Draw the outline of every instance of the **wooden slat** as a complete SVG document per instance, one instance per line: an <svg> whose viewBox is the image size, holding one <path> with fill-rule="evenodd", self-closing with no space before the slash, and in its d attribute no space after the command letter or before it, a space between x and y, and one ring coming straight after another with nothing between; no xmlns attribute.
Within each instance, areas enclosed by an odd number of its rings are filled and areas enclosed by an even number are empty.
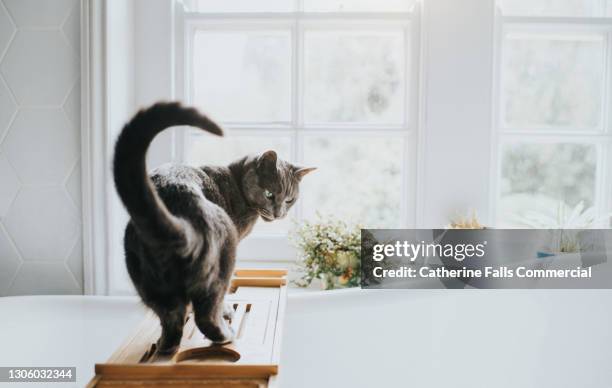
<svg viewBox="0 0 612 388"><path fill-rule="evenodd" d="M102 388L106 387L111 388L127 387L132 388L148 388L152 387L175 388L205 388L264 388L268 386L268 381L265 379L246 378L242 379L231 378L199 379L180 379L174 378L172 379L162 379L141 381L129 380L116 380L102 381L96 386Z"/></svg>
<svg viewBox="0 0 612 388"><path fill-rule="evenodd" d="M140 349L148 349L151 343L150 338L154 338L159 337L161 330L159 324L155 325L151 325L151 321L158 321L158 319L152 311L148 311L145 315L145 319L140 324L135 331L128 338L113 354L110 358L108 362L138 363L143 355Z"/></svg>
<svg viewBox="0 0 612 388"><path fill-rule="evenodd" d="M286 278L268 277L239 277L237 278L233 278L231 282L231 289L235 290L236 288L244 286L253 287L280 287L286 285Z"/></svg>
<svg viewBox="0 0 612 388"><path fill-rule="evenodd" d="M100 382L102 378L100 375L96 375L86 386L86 388L93 388L98 387Z"/></svg>
<svg viewBox="0 0 612 388"><path fill-rule="evenodd" d="M162 381L175 381L177 386L182 386L180 381L192 380L210 381L204 386L215 386L214 379L236 380L243 379L245 383L267 382L270 377L278 374L280 346L286 299L286 270L236 270L232 283L235 293L227 295L226 302L237 306L231 325L237 335L232 343L221 347L212 344L198 329L191 316L185 324L182 340L176 353L171 356L162 356L154 352L154 345L159 337L161 330L158 318L151 312L147 313L144 320L137 329L110 358L108 362L96 365L96 376L90 383L89 387L108 386L114 382L121 386L121 381L130 381L131 387L150 382L155 386ZM244 385L258 387L260 385Z"/></svg>
<svg viewBox="0 0 612 388"><path fill-rule="evenodd" d="M287 275L288 270L272 269L239 269L234 272L235 277L283 277Z"/></svg>
<svg viewBox="0 0 612 388"><path fill-rule="evenodd" d="M237 309L235 310L234 315L232 319L231 326L237 339L239 337L241 328L243 321L246 317L247 303L242 302L237 304Z"/></svg>
<svg viewBox="0 0 612 388"><path fill-rule="evenodd" d="M278 366L268 364L256 365L207 364L187 363L179 363L179 364L159 366L148 364L125 365L123 364L96 364L95 369L97 375L101 375L104 380L116 379L129 380L153 379L164 378L179 377L184 379L191 378L247 377L258 378L267 378L278 373Z"/></svg>

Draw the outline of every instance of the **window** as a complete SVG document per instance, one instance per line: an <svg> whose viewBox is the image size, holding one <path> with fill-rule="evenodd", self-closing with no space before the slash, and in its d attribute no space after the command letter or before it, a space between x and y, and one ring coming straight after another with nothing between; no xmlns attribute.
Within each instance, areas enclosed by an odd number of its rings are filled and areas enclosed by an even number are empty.
<svg viewBox="0 0 612 388"><path fill-rule="evenodd" d="M499 4L503 14L506 16L522 16L561 17L603 17L612 15L612 1L608 0L511 0L499 0Z"/></svg>
<svg viewBox="0 0 612 388"><path fill-rule="evenodd" d="M447 225L450 219L475 211L483 225L525 226L525 218L536 213L550 225L556 223L561 209L568 213L582 203L600 215L608 214L612 209L612 0L493 0L471 1L439 0L171 0L134 3L134 64L111 62L127 74L134 74L133 85L109 89L108 101L121 101L132 95L136 108L163 99L179 99L197 106L222 123L228 135L222 139L190 130L168 131L157 137L147 157L151 168L170 161L192 164L225 164L245 154L275 149L282 157L296 163L321 167L303 181L301 198L287 221L259 224L253 234L239 245L239 259L256 262L241 265L284 266L264 260L294 260L295 253L287 236L295 221L316 218L316 211L369 226L438 228ZM120 248L124 223L111 221L113 253L107 277L113 293L130 289ZM130 116L133 106L113 104L114 131ZM113 145L104 142L94 154L106 155ZM103 249L89 246L100 258L109 256ZM131 51L120 45L120 57L131 57ZM123 208L113 199L113 209ZM114 73L117 82L126 78ZM99 166L110 166L107 158Z"/></svg>
<svg viewBox="0 0 612 388"><path fill-rule="evenodd" d="M612 20L604 16L610 15L612 4L596 0L532 1L500 0L502 18L498 60L497 111L494 128L498 140L497 153L496 213L498 225L527 227L530 219L546 220L552 226L558 223L563 213L569 214L581 204L586 208L593 207L599 215L610 210L612 121L611 110Z"/></svg>
<svg viewBox="0 0 612 388"><path fill-rule="evenodd" d="M192 165L228 163L247 154L273 149L283 158L299 165L319 167L318 171L302 181L300 198L287 220L271 223L259 223L238 252L242 259L272 258L289 259L294 256L285 248L292 222L329 215L371 227L401 227L411 223L407 201L412 198L414 153L407 152L414 142L416 122L416 43L414 0L364 1L331 1L305 0L294 7L287 7L292 2L273 0L258 2L256 7L249 1L200 0L187 3L189 10L184 13L184 98L223 124L228 135L218 140L194 130L186 131L178 149L183 161ZM263 244L272 240L278 244Z"/></svg>

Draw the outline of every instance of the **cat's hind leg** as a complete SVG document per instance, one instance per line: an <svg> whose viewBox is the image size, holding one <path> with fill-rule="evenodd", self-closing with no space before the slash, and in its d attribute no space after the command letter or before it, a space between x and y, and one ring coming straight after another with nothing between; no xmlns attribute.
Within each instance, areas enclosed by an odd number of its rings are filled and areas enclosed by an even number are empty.
<svg viewBox="0 0 612 388"><path fill-rule="evenodd" d="M228 323L223 317L223 299L225 292L215 288L199 295L192 300L194 311L195 321L198 328L205 336L213 342L219 344L223 344L231 342L234 337L234 333Z"/></svg>
<svg viewBox="0 0 612 388"><path fill-rule="evenodd" d="M202 333L209 339L215 343L221 344L231 342L235 334L224 317L227 313L224 298L227 292L232 274L234 269L236 245L234 239L229 239L220 251L220 255L218 259L219 271L218 276L208 283L208 287L199 290L192 294L192 302L196 324Z"/></svg>
<svg viewBox="0 0 612 388"><path fill-rule="evenodd" d="M175 353L179 346L182 338L184 323L185 323L186 305L180 303L169 308L156 307L154 310L159 317L162 328L162 332L157 344L157 352L163 355L167 355Z"/></svg>

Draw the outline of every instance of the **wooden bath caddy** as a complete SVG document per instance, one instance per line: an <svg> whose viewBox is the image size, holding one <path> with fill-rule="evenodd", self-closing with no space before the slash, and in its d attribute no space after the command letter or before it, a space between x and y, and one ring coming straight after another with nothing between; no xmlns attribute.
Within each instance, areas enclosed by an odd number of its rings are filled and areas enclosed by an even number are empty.
<svg viewBox="0 0 612 388"><path fill-rule="evenodd" d="M152 312L148 313L133 335L125 341L106 363L95 365L96 375L87 387L226 387L239 388L248 387L257 388L277 386L276 379L279 366L280 347L286 298L286 270L250 270L244 269L235 271L226 300L236 310L230 323L236 335L234 342L225 346L213 345L196 327L192 313L187 314L183 335L178 351L173 356L161 356L155 352L155 344L161 332L159 320Z"/></svg>

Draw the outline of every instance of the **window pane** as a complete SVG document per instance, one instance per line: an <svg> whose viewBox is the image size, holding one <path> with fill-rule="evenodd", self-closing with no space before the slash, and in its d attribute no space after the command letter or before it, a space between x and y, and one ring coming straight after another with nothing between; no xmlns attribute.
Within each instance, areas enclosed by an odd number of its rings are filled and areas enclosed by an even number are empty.
<svg viewBox="0 0 612 388"><path fill-rule="evenodd" d="M410 11L416 2L416 0L304 0L304 10L308 12L339 12L343 11L352 12L375 11L382 12L405 12Z"/></svg>
<svg viewBox="0 0 612 388"><path fill-rule="evenodd" d="M520 226L524 226L525 218L536 218L548 217L550 221L558 219L560 206L570 210L583 200L585 207L593 206L595 198L596 158L597 153L595 145L559 143L552 144L548 143L512 143L502 146L502 169L500 214L502 223Z"/></svg>
<svg viewBox="0 0 612 388"><path fill-rule="evenodd" d="M289 12L294 11L295 1L293 0L260 0L256 1L250 0L197 0L197 11L213 13L218 12Z"/></svg>
<svg viewBox="0 0 612 388"><path fill-rule="evenodd" d="M249 154L260 154L268 150L275 150L280 158L291 161L291 140L289 137L267 136L238 136L214 137L192 132L187 137L185 148L186 164L198 166L203 165L227 165L231 162L239 159ZM291 220L294 216L292 211L285 219L276 221L269 223L259 219L252 233L253 234L286 233L291 226Z"/></svg>
<svg viewBox="0 0 612 388"><path fill-rule="evenodd" d="M573 17L579 17L602 16L602 9L600 0L501 0L500 3L503 14L507 15L528 16L550 16Z"/></svg>
<svg viewBox="0 0 612 388"><path fill-rule="evenodd" d="M507 35L504 45L503 86L504 94L502 98L505 114L505 123L512 127L529 126L547 126L563 128L595 128L600 122L602 87L604 80L604 41L601 35L590 35L556 36L544 34L517 34Z"/></svg>
<svg viewBox="0 0 612 388"><path fill-rule="evenodd" d="M368 227L400 227L400 201L402 197L402 183L403 137L363 137L340 135L328 136L307 136L304 141L304 165L318 167L318 170L306 177L301 185L302 193L301 198L305 218L315 219L317 211L322 215L331 215L346 221L359 223Z"/></svg>
<svg viewBox="0 0 612 388"><path fill-rule="evenodd" d="M262 153L268 150L275 150L280 158L287 160L291 160L291 141L290 137L270 136L266 135L256 136L233 136L230 134L223 137L211 136L195 132L191 132L187 137L185 148L186 162L191 165L226 165L249 154L257 154Z"/></svg>
<svg viewBox="0 0 612 388"><path fill-rule="evenodd" d="M309 31L305 33L305 53L304 112L306 123L336 122L401 124L403 120L404 104L404 42L402 30L396 32L382 33L327 31Z"/></svg>
<svg viewBox="0 0 612 388"><path fill-rule="evenodd" d="M289 31L225 32L198 31L195 36L193 54L194 100L195 104L216 119L227 122L286 122L290 121L291 101L291 35Z"/></svg>

